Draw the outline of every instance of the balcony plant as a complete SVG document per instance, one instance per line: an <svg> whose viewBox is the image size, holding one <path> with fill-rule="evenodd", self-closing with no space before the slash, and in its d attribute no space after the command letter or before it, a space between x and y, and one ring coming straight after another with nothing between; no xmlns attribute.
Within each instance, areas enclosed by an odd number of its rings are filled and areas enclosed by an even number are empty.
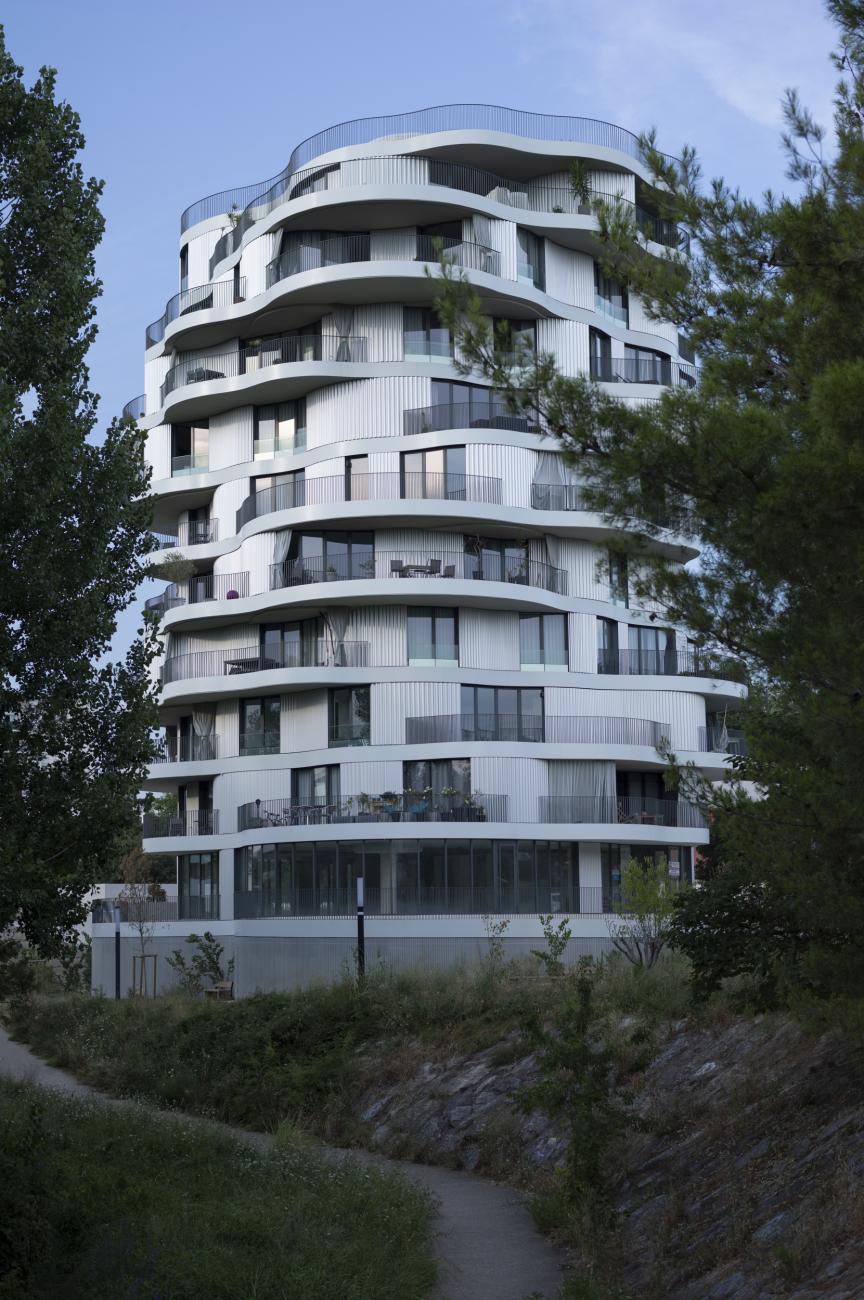
<svg viewBox="0 0 864 1300"><path fill-rule="evenodd" d="M147 571L149 576L165 580L178 585L186 581L196 573L196 566L194 562L186 558L178 551L171 551L159 563L149 566Z"/></svg>
<svg viewBox="0 0 864 1300"><path fill-rule="evenodd" d="M571 184L574 195L578 202L578 210L581 215L591 215L591 201L592 191L588 171L584 161L580 159L574 159L571 163Z"/></svg>

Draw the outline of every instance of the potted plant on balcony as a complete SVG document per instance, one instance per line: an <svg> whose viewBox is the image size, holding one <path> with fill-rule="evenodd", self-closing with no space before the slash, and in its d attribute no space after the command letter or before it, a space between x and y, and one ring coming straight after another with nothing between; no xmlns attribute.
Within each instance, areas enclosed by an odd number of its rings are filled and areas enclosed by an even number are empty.
<svg viewBox="0 0 864 1300"><path fill-rule="evenodd" d="M404 790L404 797L408 804L408 813L411 820L422 820L426 818L430 809L430 802L432 794L432 787L426 787L421 790L411 789Z"/></svg>
<svg viewBox="0 0 864 1300"><path fill-rule="evenodd" d="M448 786L442 788L439 793L439 798L441 802L435 807L437 812L452 813L454 807L459 807L453 802L460 792L454 787Z"/></svg>
<svg viewBox="0 0 864 1300"><path fill-rule="evenodd" d="M372 809L372 800L369 794L365 792L361 792L356 797L359 810L357 817L357 822L369 822L374 820Z"/></svg>
<svg viewBox="0 0 864 1300"><path fill-rule="evenodd" d="M584 161L580 159L573 159L571 163L570 177L572 190L578 203L578 212L582 215L591 215L591 197L592 191L588 171Z"/></svg>
<svg viewBox="0 0 864 1300"><path fill-rule="evenodd" d="M383 816L395 821L399 819L400 807L400 795L392 791L384 791L380 797L381 810Z"/></svg>

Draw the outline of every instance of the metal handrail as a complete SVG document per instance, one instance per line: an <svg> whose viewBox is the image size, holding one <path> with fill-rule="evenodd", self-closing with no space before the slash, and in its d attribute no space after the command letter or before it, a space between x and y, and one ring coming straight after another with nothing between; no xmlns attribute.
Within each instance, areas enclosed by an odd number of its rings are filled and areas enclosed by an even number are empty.
<svg viewBox="0 0 864 1300"><path fill-rule="evenodd" d="M129 401L122 407L122 416L128 418L137 420L143 418L146 413L146 394L140 394Z"/></svg>
<svg viewBox="0 0 864 1300"><path fill-rule="evenodd" d="M590 377L595 381L609 383L638 383L671 387L691 388L695 386L698 376L696 365L674 361L669 358L652 356L619 358L591 356L590 361Z"/></svg>
<svg viewBox="0 0 864 1300"><path fill-rule="evenodd" d="M375 140L455 130L482 130L553 142L569 142L616 150L641 163L645 161L637 136L624 128L598 119L536 113L496 105L480 104L446 104L400 114L357 119L332 126L312 135L295 147L284 169L274 177L249 185L227 189L205 197L190 205L181 216L181 234L199 222L253 202L276 184L292 177L315 158L337 149L368 143ZM663 154L668 163L677 161L671 156Z"/></svg>
<svg viewBox="0 0 864 1300"><path fill-rule="evenodd" d="M271 590L323 582L397 578L452 579L503 582L535 587L560 594L567 594L567 571L540 561L512 559L488 560L485 568L480 558L463 551L447 551L431 548L420 550L360 552L356 555L341 555L327 558L311 557L276 562L271 567Z"/></svg>
<svg viewBox="0 0 864 1300"><path fill-rule="evenodd" d="M667 651L641 650L602 650L598 651L598 674L635 675L691 676L743 682L745 675L743 665L731 659L721 660L714 656L696 651L680 651L671 649Z"/></svg>
<svg viewBox="0 0 864 1300"><path fill-rule="evenodd" d="M155 838L180 836L219 835L219 810L191 810L184 813L158 814L144 813L142 830L144 838Z"/></svg>
<svg viewBox="0 0 864 1300"><path fill-rule="evenodd" d="M537 716L508 713L482 713L478 714L454 714L406 717L406 744L448 743L497 741L584 744L636 745L655 748L668 733L668 724L645 719L596 716L555 715Z"/></svg>
<svg viewBox="0 0 864 1300"><path fill-rule="evenodd" d="M284 250L266 266L265 284L267 289L279 282L294 275L334 265L369 261L371 257L370 236L368 232L329 236L310 243L302 243L304 239L310 239L310 233L300 233L291 236L291 247Z"/></svg>
<svg viewBox="0 0 864 1300"><path fill-rule="evenodd" d="M163 405L167 396L180 386L220 379L233 378L278 364L288 364L312 361L366 361L366 337L342 337L335 335L304 335L300 336L284 336L240 347L231 352L212 355L204 353L185 356L167 371L161 389L160 399Z"/></svg>
<svg viewBox="0 0 864 1300"><path fill-rule="evenodd" d="M308 645L301 643L284 643L279 651L269 650L265 653L258 645L209 651L200 651L169 657L164 660L162 681L164 686L176 681L199 677L214 677L244 675L249 673L309 667L347 668L366 667L369 661L369 643L365 641L341 641L321 638Z"/></svg>
<svg viewBox="0 0 864 1300"><path fill-rule="evenodd" d="M501 480L490 476L414 471L393 471L355 475L349 481L344 474L338 475L296 479L251 493L243 502L236 513L236 532L252 519L280 510L348 501L417 499L473 502L491 504L501 504Z"/></svg>
<svg viewBox="0 0 864 1300"><path fill-rule="evenodd" d="M254 800L238 807L237 822L238 832L291 826L318 825L352 822L503 822L508 821L508 796L499 794L446 795L422 792L389 792L375 796L359 795L330 799L325 796L315 796L306 800L292 799Z"/></svg>
<svg viewBox="0 0 864 1300"><path fill-rule="evenodd" d="M91 918L94 923L112 922L115 907L119 910L121 923L162 922L184 920L212 920L220 918L219 895L215 894L207 897L183 897L168 899L149 899L131 901L122 897L98 900L92 905Z"/></svg>
<svg viewBox="0 0 864 1300"><path fill-rule="evenodd" d="M156 755L152 761L158 763L192 762L216 760L219 756L220 737L216 734L203 736L164 737L159 740Z"/></svg>
<svg viewBox="0 0 864 1300"><path fill-rule="evenodd" d="M160 595L145 601L145 609L164 612L169 609L188 604L195 604L207 601L216 600L241 598L249 595L249 571L230 574L210 574L194 576L180 583L170 583Z"/></svg>
<svg viewBox="0 0 864 1300"><path fill-rule="evenodd" d="M163 340L166 328L172 322L182 316L196 311L228 306L244 301L246 297L246 279L242 276L237 283L233 280L210 283L183 290L170 298L161 317L146 327L145 336L145 349Z"/></svg>
<svg viewBox="0 0 864 1300"><path fill-rule="evenodd" d="M624 796L565 795L561 796L539 796L539 818L541 822L578 824L583 823L673 826L692 828L703 828L707 825L704 815L696 805L673 796L667 799L644 796Z"/></svg>
<svg viewBox="0 0 864 1300"><path fill-rule="evenodd" d="M520 432L540 433L540 426L524 415L508 411L503 399L490 390L484 389L468 401L436 404L403 410L403 434L410 435L461 428L492 428Z"/></svg>
<svg viewBox="0 0 864 1300"><path fill-rule="evenodd" d="M731 755L747 756L748 750L747 741L743 732L737 728L723 728L715 725L708 727L699 726L697 736L697 750L701 752L708 752L725 753Z"/></svg>
<svg viewBox="0 0 864 1300"><path fill-rule="evenodd" d="M518 887L511 885L460 887L449 885L438 887L401 884L394 886L372 887L367 884L364 891L365 914L380 917L416 916L543 915L550 913L564 915L599 915L613 911L613 894L601 886L557 885L532 881L527 885L521 880ZM356 914L356 892L354 888L323 885L316 889L297 889L285 880L268 888L234 892L234 917L245 920L302 917L353 918Z"/></svg>

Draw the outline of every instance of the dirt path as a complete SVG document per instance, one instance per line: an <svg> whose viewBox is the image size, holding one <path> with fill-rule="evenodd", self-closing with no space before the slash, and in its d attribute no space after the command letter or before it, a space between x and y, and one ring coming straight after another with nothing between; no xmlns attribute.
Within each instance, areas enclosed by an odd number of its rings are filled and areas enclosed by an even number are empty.
<svg viewBox="0 0 864 1300"><path fill-rule="evenodd" d="M414 1182L429 1190L438 1199L439 1209L435 1251L440 1273L434 1300L525 1300L529 1296L541 1296L546 1300L554 1300L560 1289L562 1257L536 1230L524 1199L514 1190L465 1173L393 1160L369 1153L321 1147L322 1154L333 1160L352 1159L372 1167L396 1168ZM0 1029L0 1074L119 1107L127 1104L89 1087L63 1071L51 1067ZM271 1136L220 1124L216 1126L262 1151L272 1148ZM173 1113L154 1108L153 1114L170 1121Z"/></svg>

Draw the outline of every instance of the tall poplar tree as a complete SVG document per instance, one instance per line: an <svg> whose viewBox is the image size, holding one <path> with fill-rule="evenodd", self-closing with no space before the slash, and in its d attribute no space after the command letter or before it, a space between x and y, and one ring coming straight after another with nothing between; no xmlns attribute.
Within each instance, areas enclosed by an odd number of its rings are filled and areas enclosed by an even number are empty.
<svg viewBox="0 0 864 1300"><path fill-rule="evenodd" d="M712 813L715 841L712 880L682 903L677 933L707 981L733 969L780 970L824 993L864 991L864 649L864 49L864 5L858 0L830 0L827 7L839 30L834 138L830 141L791 91L784 102L790 193L751 200L719 179L705 187L694 150L686 148L677 162L659 153L653 134L641 138L657 216L690 235L690 253L650 246L631 205L617 199L595 199L602 269L640 297L652 318L678 322L698 357L699 383L691 387L686 369L669 368L677 385L647 405L624 403L586 378L564 377L548 355L504 364L475 291L446 266L439 309L460 338L467 370L489 377L517 410L535 411L588 483L596 506L640 533L630 544L641 551L666 528L694 539L701 548L701 564L677 571L654 556L643 584L708 646L741 659L750 671L751 691L743 720L750 747L731 789L699 791ZM576 163L573 187L584 192L584 170Z"/></svg>
<svg viewBox="0 0 864 1300"><path fill-rule="evenodd" d="M45 68L30 89L7 51L0 28L0 931L14 921L42 952L52 954L81 915L82 894L111 869L137 823L136 795L148 756L152 707L147 669L152 650L149 639L139 638L120 664L106 660L118 613L129 604L142 577L142 561L151 547L142 433L127 420L112 423L100 446L91 441L97 414L85 360L96 331L94 251L102 235L101 183L85 177L79 158L84 142L76 113L56 98L55 73Z"/></svg>

